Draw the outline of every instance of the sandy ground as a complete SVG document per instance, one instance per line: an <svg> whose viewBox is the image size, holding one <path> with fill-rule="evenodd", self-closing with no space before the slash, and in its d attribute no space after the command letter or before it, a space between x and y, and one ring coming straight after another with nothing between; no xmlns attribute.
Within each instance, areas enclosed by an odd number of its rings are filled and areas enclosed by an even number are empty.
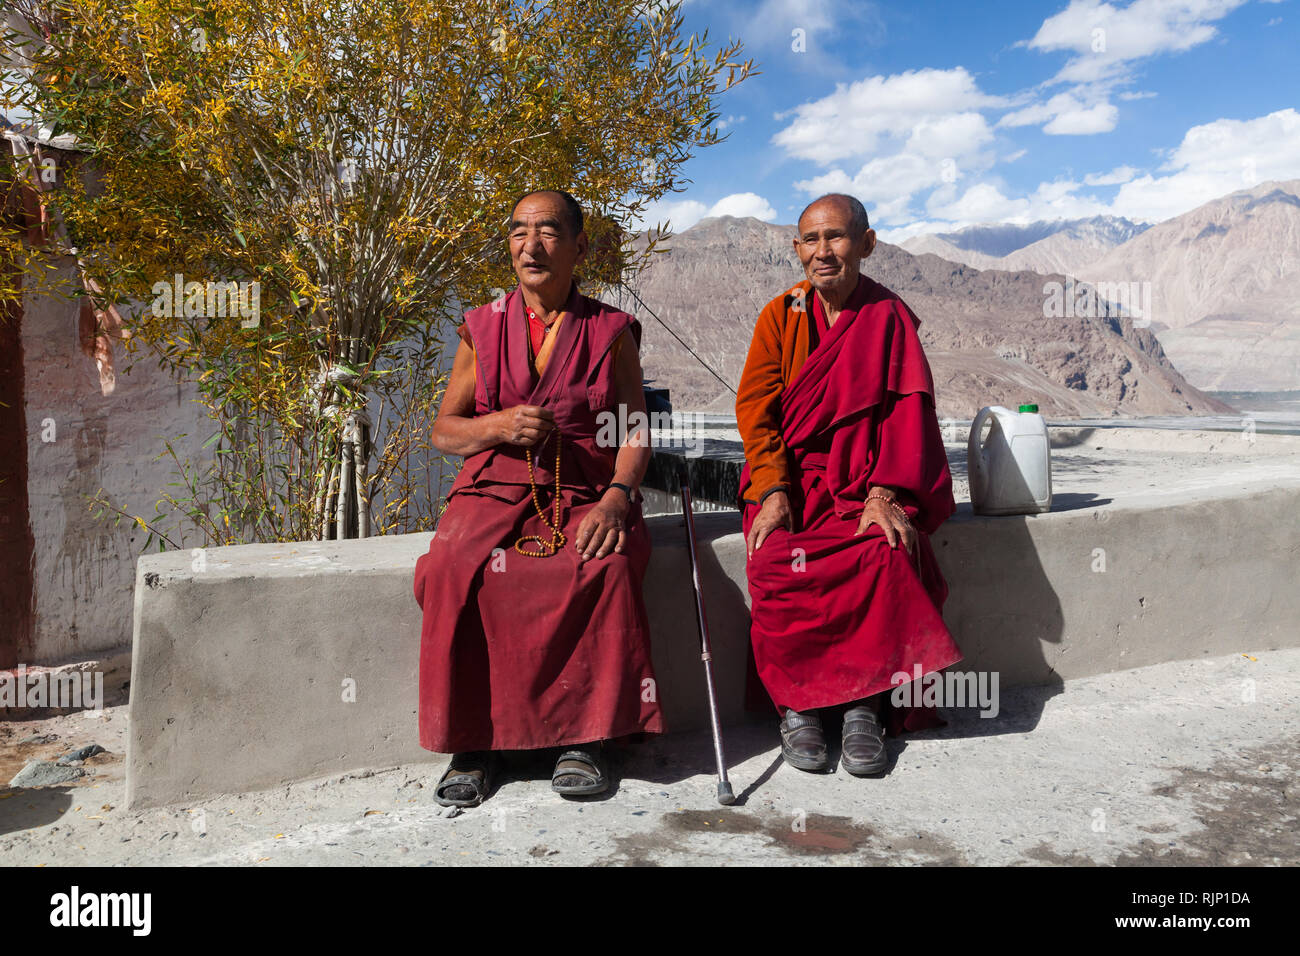
<svg viewBox="0 0 1300 956"><path fill-rule="evenodd" d="M1003 691L996 719L950 709L948 727L891 740L892 770L880 780L800 772L780 762L773 719L727 729L726 738L738 806L717 806L708 735L679 736L625 749L613 761L615 789L600 797L571 802L549 791L549 757L513 754L493 796L479 808L451 815L430 798L442 761L358 772L179 806L128 813L123 807L127 708L0 725L0 778L6 781L31 758L50 759L94 742L108 751L87 760L77 782L32 789L0 788L0 865L444 865L448 864L607 865L773 864L1272 865L1300 863L1295 776L1299 758L1300 649L1170 663L1051 686ZM45 742L18 744L18 740L55 734Z"/></svg>

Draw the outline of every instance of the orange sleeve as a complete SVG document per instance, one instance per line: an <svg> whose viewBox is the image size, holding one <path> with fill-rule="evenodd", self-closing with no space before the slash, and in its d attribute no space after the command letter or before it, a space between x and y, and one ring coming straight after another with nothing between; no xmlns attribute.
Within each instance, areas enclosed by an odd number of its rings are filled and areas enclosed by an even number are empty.
<svg viewBox="0 0 1300 956"><path fill-rule="evenodd" d="M474 350L473 343L466 323L463 322L455 328L455 332L465 345L470 348L472 353ZM476 384L477 382L477 364L476 360L473 364L474 378Z"/></svg>
<svg viewBox="0 0 1300 956"><path fill-rule="evenodd" d="M736 418L751 476L748 491L742 489L745 498L761 504L768 493L780 489L790 491L790 475L785 442L780 432L779 399L784 388L781 319L784 315L781 299L776 299L765 307L758 319L737 393Z"/></svg>

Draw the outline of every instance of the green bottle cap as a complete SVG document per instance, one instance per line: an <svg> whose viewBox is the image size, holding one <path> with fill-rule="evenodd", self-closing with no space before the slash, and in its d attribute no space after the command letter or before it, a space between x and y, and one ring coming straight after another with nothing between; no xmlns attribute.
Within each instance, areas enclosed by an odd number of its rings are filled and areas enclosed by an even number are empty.
<svg viewBox="0 0 1300 956"><path fill-rule="evenodd" d="M1035 402L1030 404L1021 404L1018 409L1019 413L1036 413L1040 410L1038 406Z"/></svg>

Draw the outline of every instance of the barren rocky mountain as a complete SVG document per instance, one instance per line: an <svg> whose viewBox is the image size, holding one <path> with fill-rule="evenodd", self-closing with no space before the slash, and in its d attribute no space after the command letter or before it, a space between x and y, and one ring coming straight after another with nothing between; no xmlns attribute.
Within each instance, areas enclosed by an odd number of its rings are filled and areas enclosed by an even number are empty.
<svg viewBox="0 0 1300 956"><path fill-rule="evenodd" d="M1096 282L1150 281L1154 323L1167 354L1189 380L1205 388L1269 390L1300 389L1300 180L1267 183L1231 194L1154 227L1079 270L1077 275Z"/></svg>
<svg viewBox="0 0 1300 956"><path fill-rule="evenodd" d="M1007 246L1041 233L1049 224L975 226L957 232L914 236L901 245L914 254L930 253L980 269L1066 273L1094 283L1150 283L1151 314L1148 318L1169 358L1191 383L1202 388L1267 391L1300 389L1300 180L1268 183L1233 193L1150 228L1110 216L1057 224L1056 232L1007 253L995 255Z"/></svg>
<svg viewBox="0 0 1300 956"><path fill-rule="evenodd" d="M916 256L883 242L863 267L869 275L901 296L922 321L920 332L934 375L941 416L969 418L983 405L1037 402L1046 415L1057 417L1123 415L1228 414L1230 407L1188 385L1167 359L1154 335L1125 318L1045 317L1045 283L1065 280L1023 272L981 271L931 255ZM725 217L705 220L673 238L671 245L634 284L648 311L626 296L620 303L641 318L644 330L642 359L646 377L670 389L675 408L731 412L734 394L713 376L650 314L651 310L734 389L742 370L757 317L766 302L804 277L791 243L793 227Z"/></svg>
<svg viewBox="0 0 1300 956"><path fill-rule="evenodd" d="M938 235L926 234L911 237L900 244L900 248L914 255L932 254L951 262L963 264L980 270L1002 268L1002 257L992 255L973 249L963 248Z"/></svg>
<svg viewBox="0 0 1300 956"><path fill-rule="evenodd" d="M993 267L1012 271L1025 270L1046 274L1061 273L1075 275L1086 265L1099 259L1120 245L1143 233L1149 227L1145 224L1137 224L1120 217L1100 216L1068 223L1063 228L1049 236L1004 256L999 265Z"/></svg>
<svg viewBox="0 0 1300 956"><path fill-rule="evenodd" d="M1061 273L1077 275L1079 269L1143 232L1148 226L1121 217L1098 216L1083 219L1034 222L1026 225L994 224L971 226L957 232L917 235L901 243L902 248L914 254L930 253L980 269L1025 270L1046 274Z"/></svg>

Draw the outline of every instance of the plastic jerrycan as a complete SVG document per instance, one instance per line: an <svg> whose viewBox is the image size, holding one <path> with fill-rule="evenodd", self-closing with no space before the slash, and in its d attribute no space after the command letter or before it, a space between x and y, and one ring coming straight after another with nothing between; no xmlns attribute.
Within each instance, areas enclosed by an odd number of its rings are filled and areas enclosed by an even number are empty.
<svg viewBox="0 0 1300 956"><path fill-rule="evenodd" d="M1050 511L1052 497L1049 441L1046 424L1035 404L1019 405L1018 414L1002 406L983 407L973 421L969 437L967 466L973 512L978 514L995 515L1031 514ZM980 442L984 423L992 419L987 440Z"/></svg>

